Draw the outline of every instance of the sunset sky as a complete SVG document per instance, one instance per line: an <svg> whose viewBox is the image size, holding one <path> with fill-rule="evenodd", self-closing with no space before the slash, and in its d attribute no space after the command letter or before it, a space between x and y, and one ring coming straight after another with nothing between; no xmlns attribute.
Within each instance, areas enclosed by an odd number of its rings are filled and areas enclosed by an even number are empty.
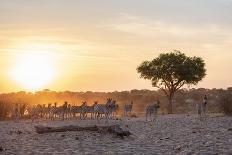
<svg viewBox="0 0 232 155"><path fill-rule="evenodd" d="M0 92L7 92L24 90L31 91L43 89L47 88L53 90L60 91L64 90L79 91L107 91L139 89L153 89L150 82L139 78L136 68L143 60L150 60L156 57L163 52L168 52L175 49L180 50L190 56L198 56L203 57L206 63L207 75L205 79L199 83L197 87L215 88L226 88L232 86L232 0L154 0L152 1L138 0L39 0L0 0L0 62L1 68L0 77Z"/></svg>

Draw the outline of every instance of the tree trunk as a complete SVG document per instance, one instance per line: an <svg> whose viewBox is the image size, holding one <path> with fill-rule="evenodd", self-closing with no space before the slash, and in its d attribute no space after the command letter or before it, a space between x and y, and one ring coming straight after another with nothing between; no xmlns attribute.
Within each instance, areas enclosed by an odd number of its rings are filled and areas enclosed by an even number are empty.
<svg viewBox="0 0 232 155"><path fill-rule="evenodd" d="M172 99L169 98L168 109L168 114L172 114L173 112L172 103Z"/></svg>
<svg viewBox="0 0 232 155"><path fill-rule="evenodd" d="M168 97L169 104L168 105L168 114L173 114L173 94L170 94Z"/></svg>
<svg viewBox="0 0 232 155"><path fill-rule="evenodd" d="M168 104L167 111L168 109L168 114L173 114L173 100L175 92L174 89L168 90L162 89L164 93L168 100Z"/></svg>

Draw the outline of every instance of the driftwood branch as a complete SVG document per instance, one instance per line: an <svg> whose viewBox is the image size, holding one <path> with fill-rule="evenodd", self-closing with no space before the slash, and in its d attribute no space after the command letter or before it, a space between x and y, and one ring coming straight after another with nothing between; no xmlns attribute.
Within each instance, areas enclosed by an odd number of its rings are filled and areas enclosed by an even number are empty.
<svg viewBox="0 0 232 155"><path fill-rule="evenodd" d="M60 132L75 131L91 131L109 133L114 134L123 138L125 136L129 136L132 134L127 130L123 130L119 125L105 126L89 126L85 127L77 126L70 125L70 126L53 127L39 126L35 126L35 128L36 132L40 134L56 132Z"/></svg>

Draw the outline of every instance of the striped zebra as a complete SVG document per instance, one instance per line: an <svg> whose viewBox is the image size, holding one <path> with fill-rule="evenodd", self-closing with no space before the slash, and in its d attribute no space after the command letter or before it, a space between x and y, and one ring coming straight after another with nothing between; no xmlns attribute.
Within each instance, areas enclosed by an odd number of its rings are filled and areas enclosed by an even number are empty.
<svg viewBox="0 0 232 155"><path fill-rule="evenodd" d="M71 106L72 108L71 104L68 104L66 111L66 116L67 118L71 118L73 115L72 116Z"/></svg>
<svg viewBox="0 0 232 155"><path fill-rule="evenodd" d="M42 114L44 118L51 118L51 104L49 103L47 107L44 105L43 104L42 110Z"/></svg>
<svg viewBox="0 0 232 155"><path fill-rule="evenodd" d="M85 109L87 114L90 114L90 118L93 119L95 118L95 115L94 108L97 103L98 102L93 102L95 103L91 106L89 106L87 105Z"/></svg>
<svg viewBox="0 0 232 155"><path fill-rule="evenodd" d="M103 116L107 119L111 117L115 117L116 116L116 112L118 109L119 108L117 104L116 105L116 101L114 101L110 98L108 99L107 100L106 104L96 104L94 105L94 109L95 117L98 119L103 117Z"/></svg>
<svg viewBox="0 0 232 155"><path fill-rule="evenodd" d="M133 107L133 102L132 100L130 104L125 104L124 109L124 117L127 116L131 115L129 116L131 116L132 111Z"/></svg>
<svg viewBox="0 0 232 155"><path fill-rule="evenodd" d="M88 110L87 102L82 102L82 105L80 106L73 106L69 109L72 109L70 110L74 118L75 116L76 118L77 113L78 115L79 113L80 119L84 119L87 118Z"/></svg>
<svg viewBox="0 0 232 155"><path fill-rule="evenodd" d="M81 106L72 106L71 108L71 112L74 118L75 116L76 118L77 114L79 114L81 118L81 114L82 110Z"/></svg>
<svg viewBox="0 0 232 155"><path fill-rule="evenodd" d="M109 117L116 118L116 115L117 111L119 108L118 104L116 104L116 101L111 99L108 105L107 106L109 113Z"/></svg>
<svg viewBox="0 0 232 155"><path fill-rule="evenodd" d="M160 101L159 100L151 104L149 104L146 108L146 122L149 115L149 117L152 117L152 114L154 118L155 116L156 118L158 110L160 107ZM153 120L154 122L154 119Z"/></svg>
<svg viewBox="0 0 232 155"><path fill-rule="evenodd" d="M71 105L69 104L68 103L66 100L62 106L63 112L62 110L62 115L63 121L66 117L66 119L70 117L70 109Z"/></svg>
<svg viewBox="0 0 232 155"><path fill-rule="evenodd" d="M53 119L58 117L59 118L60 113L61 109L58 107L57 108L57 104L55 101L54 106L51 107L50 112L51 117L50 117L53 121Z"/></svg>
<svg viewBox="0 0 232 155"><path fill-rule="evenodd" d="M38 105L30 107L29 106L27 110L29 115L31 118L33 122L34 120L42 117L42 105L38 104Z"/></svg>
<svg viewBox="0 0 232 155"><path fill-rule="evenodd" d="M87 110L88 106L87 108L87 102L86 101L82 102L82 105L80 106L81 108L80 118L82 119L86 119L87 117L87 112L88 108Z"/></svg>
<svg viewBox="0 0 232 155"><path fill-rule="evenodd" d="M61 106L57 106L57 103L54 103L54 106L52 106L50 111L51 115L51 119L58 118L62 118L63 121L66 117L67 119L69 109L68 111L68 103L66 102Z"/></svg>
<svg viewBox="0 0 232 155"><path fill-rule="evenodd" d="M103 118L103 114L105 118L108 119L108 110L106 104L96 104L94 107L94 111L95 117L96 119Z"/></svg>
<svg viewBox="0 0 232 155"><path fill-rule="evenodd" d="M208 100L206 94L203 99L203 102L197 104L198 115L200 119L201 120L205 120L206 118L206 114L207 102Z"/></svg>
<svg viewBox="0 0 232 155"><path fill-rule="evenodd" d="M109 115L108 107L110 103L108 103L112 100L108 99L107 98L107 103L105 104L99 104L97 103L94 107L94 111L96 119L102 118L104 114L104 116L107 120L108 118L108 113Z"/></svg>
<svg viewBox="0 0 232 155"><path fill-rule="evenodd" d="M205 119L206 115L206 111L208 100L207 96L205 95L203 99L202 108L202 115Z"/></svg>

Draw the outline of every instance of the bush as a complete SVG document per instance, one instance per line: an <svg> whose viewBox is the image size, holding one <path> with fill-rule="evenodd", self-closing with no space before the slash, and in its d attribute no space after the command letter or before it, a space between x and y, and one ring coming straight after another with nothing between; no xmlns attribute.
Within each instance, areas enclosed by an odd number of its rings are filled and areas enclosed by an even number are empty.
<svg viewBox="0 0 232 155"><path fill-rule="evenodd" d="M8 112L7 105L4 103L0 103L0 118L5 118L6 117Z"/></svg>
<svg viewBox="0 0 232 155"><path fill-rule="evenodd" d="M222 108L225 114L228 115L232 115L232 94L230 93L226 93L228 94L224 94L222 97Z"/></svg>

